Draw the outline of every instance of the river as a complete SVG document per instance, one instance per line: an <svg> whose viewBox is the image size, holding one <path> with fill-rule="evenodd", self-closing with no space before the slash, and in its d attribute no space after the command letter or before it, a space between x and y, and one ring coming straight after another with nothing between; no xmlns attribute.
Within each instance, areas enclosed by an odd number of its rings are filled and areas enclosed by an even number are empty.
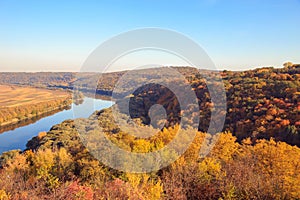
<svg viewBox="0 0 300 200"><path fill-rule="evenodd" d="M103 109L112 106L113 102L104 100L85 97L83 103L79 105L72 104L70 109L61 111L54 114L37 120L27 125L15 128L11 130L6 131L0 134L0 154L3 152L15 149L19 149L23 150L26 148L26 144L32 137L36 136L40 132L45 131L49 131L52 126L60 123L68 119L82 118L86 118L90 116L94 111Z"/></svg>

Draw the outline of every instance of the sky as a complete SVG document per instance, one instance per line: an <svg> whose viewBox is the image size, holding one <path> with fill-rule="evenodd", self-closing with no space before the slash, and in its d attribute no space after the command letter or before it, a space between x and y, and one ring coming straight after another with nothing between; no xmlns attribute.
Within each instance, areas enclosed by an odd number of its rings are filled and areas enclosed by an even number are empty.
<svg viewBox="0 0 300 200"><path fill-rule="evenodd" d="M280 67L284 62L289 61L300 64L300 0L193 0L189 1L177 0L81 0L0 0L0 71L80 71L82 65L93 50L103 42L118 34L138 28L153 27L174 30L187 36L199 44L206 52L219 69L238 70L244 70L264 66L271 66ZM117 62L120 70L139 64L139 60L150 61L155 58L155 62L164 65L185 65L180 59L163 54L159 55L154 53L148 55L144 52Z"/></svg>

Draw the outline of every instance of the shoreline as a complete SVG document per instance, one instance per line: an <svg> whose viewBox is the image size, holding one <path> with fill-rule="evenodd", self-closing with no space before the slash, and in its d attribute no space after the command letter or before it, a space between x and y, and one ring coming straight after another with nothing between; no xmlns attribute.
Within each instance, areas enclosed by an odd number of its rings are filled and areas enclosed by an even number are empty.
<svg viewBox="0 0 300 200"><path fill-rule="evenodd" d="M26 126L39 120L45 117L47 117L53 115L62 111L71 109L73 103L76 104L76 103L71 100L73 99L70 99L70 103L66 105L62 106L59 106L52 109L49 109L43 112L41 112L35 115L31 114L29 114L29 116L25 118L19 119L15 118L9 121L1 123L0 126L0 134L1 134L7 131L13 130L20 127ZM96 99L112 101L111 97L106 95L97 95L96 98L91 96L92 95L85 95L85 97ZM84 102L79 103L80 104Z"/></svg>
<svg viewBox="0 0 300 200"><path fill-rule="evenodd" d="M14 114L6 120L3 120L0 124L0 130L8 130L7 126L8 127L15 126L19 124L25 124L26 121L33 121L33 119L40 118L47 115L47 113L55 113L60 111L66 109L71 106L72 102L72 93L68 90L49 88L43 88L28 85L10 84L0 84L1 87L4 87L4 91L8 91L8 99L12 99L13 103L9 101L8 103L4 102L3 101L0 108L2 112L10 114L15 112L14 109L23 109L22 115L18 116ZM30 101L25 103L19 104L14 104L16 100L12 95L18 95L20 94L15 92L20 92L22 97L24 96L24 99L30 98ZM37 97L33 97L36 93L41 96ZM24 92L28 87L28 92ZM31 96L31 92L36 92ZM2 96L6 94L3 93ZM39 97L42 96L42 98Z"/></svg>
<svg viewBox="0 0 300 200"><path fill-rule="evenodd" d="M30 116L32 117L25 120L23 120L16 124L16 123L0 127L0 141L1 145L0 152L0 156L3 152L7 152L12 150L19 149L22 151L26 149L26 144L33 138L37 136L39 132L46 132L50 131L53 126L60 124L67 120L71 120L75 118L87 118L95 112L106 108L112 105L111 101L102 100L98 99L97 103L97 107L94 107L93 111L85 112L85 106L91 106L91 103L95 103L93 98L85 97L84 99L84 103L77 105L72 102L72 106L60 107L55 107L59 110L53 108L48 110L50 112L42 112L45 114L40 114L39 117L35 116ZM77 114L80 116L74 116L73 109L78 108L80 112ZM7 145L6 140L12 142ZM30 128L26 127L30 126ZM15 141L14 139L18 139Z"/></svg>
<svg viewBox="0 0 300 200"><path fill-rule="evenodd" d="M5 84L4 86L16 87L27 88L33 88L45 90L63 91L67 93L70 96L65 99L67 101L66 104L61 104L53 108L49 108L44 111L40 112L36 114L28 114L28 116L24 116L20 119L18 118L14 118L4 122L0 123L0 134L1 134L7 131L13 130L17 128L22 127L35 122L38 120L48 116L53 115L64 110L66 110L70 109L72 104L81 104L81 98L77 101L79 102L74 102L74 100L72 94L72 87L65 86L45 87L40 87L27 85L13 84ZM111 101L111 91L103 91L101 90L96 92L95 96L91 95L91 90L89 89L83 89L85 94L84 95L84 96L96 99L109 100Z"/></svg>
<svg viewBox="0 0 300 200"><path fill-rule="evenodd" d="M62 107L61 106L53 108L54 109L49 109L43 112L41 112L35 115L31 114L28 115L30 116L21 119L15 118L9 121L1 123L0 126L0 130L10 126L16 125L26 121L41 117L42 119L42 116L47 114L48 113L54 112L53 114L55 114L61 111L65 110L71 106L72 102L71 103L71 104L66 105ZM55 112L56 110L58 112Z"/></svg>

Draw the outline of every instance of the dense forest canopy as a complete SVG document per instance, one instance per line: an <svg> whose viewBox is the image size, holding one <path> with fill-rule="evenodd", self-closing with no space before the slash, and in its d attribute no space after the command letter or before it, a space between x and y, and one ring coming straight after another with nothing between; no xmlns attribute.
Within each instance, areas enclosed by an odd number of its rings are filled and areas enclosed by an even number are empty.
<svg viewBox="0 0 300 200"><path fill-rule="evenodd" d="M157 84L149 84L128 95L128 90L147 79L159 78L149 70L136 72L136 77L118 91L121 97L123 92L130 103L130 113L117 113L125 122L131 118L147 132L153 129L149 124L150 117L148 112L152 105L160 103L167 111L167 123L154 135L148 138L141 138L133 135L130 129L122 130L114 120L113 114L114 108L124 104L124 99L118 99L112 108L94 112L89 119L68 120L54 126L47 132L43 132L28 142L26 151L11 151L2 154L0 161L0 199L229 199L300 199L300 100L300 65L286 63L283 68L268 67L236 72L228 71L199 71L189 67L175 67L187 80L196 94L200 110L180 110L177 97L164 86ZM95 158L98 152L86 147L92 146L99 151L106 146L98 140L98 133L94 131L97 126L101 127L105 135L114 144L130 152L139 153L153 152L162 148L173 140L179 128L184 128L186 134L196 131L196 136L184 155L172 153L168 156L179 156L178 160L168 166L152 172L138 174L121 171L111 168ZM51 85L37 76L33 84L37 81L41 87L58 87L71 89L75 86L84 92L91 91L96 84L98 91L111 91L125 72L103 74L100 82L96 81L99 77L97 74L51 73ZM222 77L226 93L227 101L226 119L222 133L218 133L218 140L208 155L204 157L199 156L199 150L205 144L205 138L210 136L206 133L214 106L207 88L209 84L213 84L218 74ZM200 112L200 121L198 129L193 131L190 127L179 127L179 121L193 122L193 118L186 119L182 117L184 112ZM5 83L24 84L24 82L11 82L7 73ZM88 133L83 136L78 133L82 129ZM71 74L70 78L63 78L64 74ZM12 77L17 80L16 76L22 76L22 72ZM170 76L167 80L176 83ZM138 165L142 163L128 160ZM26 74L28 80L32 74Z"/></svg>
<svg viewBox="0 0 300 200"><path fill-rule="evenodd" d="M299 188L300 172L299 168L300 160L300 149L295 146L291 146L283 142L277 142L273 140L257 140L254 145L250 139L245 139L239 144L230 132L221 133L217 142L210 154L203 158L199 157L199 150L202 145L206 134L202 132L198 132L193 142L185 153L174 163L160 170L145 174L136 174L118 171L102 164L95 158L83 144L75 127L80 123L87 124L84 118L79 121L68 120L52 127L51 131L41 133L27 144L28 149L23 152L17 151L12 151L5 153L1 156L0 185L0 197L16 199L296 199L300 198ZM148 152L157 150L170 142L176 133L176 126L172 128L166 128L156 135L148 139L139 139L123 131L117 130L111 119L111 108L93 114L98 120L100 126L104 127L106 136L117 145L132 152ZM97 134L90 140L97 145Z"/></svg>
<svg viewBox="0 0 300 200"><path fill-rule="evenodd" d="M213 81L214 77L221 74L226 92L227 100L227 112L224 130L232 132L240 141L245 138L250 137L255 141L255 139L269 138L273 137L277 140L283 141L300 146L300 80L300 65L287 62L283 68L266 67L245 71L229 71L225 70L220 72L215 71L203 70L199 71L194 68L188 67L172 67L177 70L189 81L199 100L200 116L199 131L206 131L210 120L210 111L213 107L207 87L210 82L207 78L208 77ZM127 73L127 71L102 74L83 73L0 73L0 83L26 84L45 87L53 87L73 89L74 86L84 92L89 92L107 95L111 95L120 78ZM165 106L168 110L170 120L169 123L173 124L180 121L179 111L173 94L166 92L166 88L153 84L152 88L148 86L146 89L142 87L135 91L135 97L131 97L132 111L139 113L138 117L143 119L146 124L149 119L147 115L148 109L156 102ZM148 69L138 70L131 76L132 80L119 88L117 92L121 93L125 93L146 80L155 80L159 78L154 70ZM172 75L165 80L173 82ZM114 97L119 97L116 93Z"/></svg>

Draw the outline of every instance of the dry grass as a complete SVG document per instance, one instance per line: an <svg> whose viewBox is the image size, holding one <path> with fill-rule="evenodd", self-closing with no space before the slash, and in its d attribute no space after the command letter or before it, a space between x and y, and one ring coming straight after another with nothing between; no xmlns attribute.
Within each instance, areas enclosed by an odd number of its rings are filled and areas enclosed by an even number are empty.
<svg viewBox="0 0 300 200"><path fill-rule="evenodd" d="M21 106L31 104L37 104L43 102L57 99L61 98L65 98L69 95L67 92L63 91L53 90L41 89L29 87L22 87L7 85L0 85L0 107L8 107Z"/></svg>

